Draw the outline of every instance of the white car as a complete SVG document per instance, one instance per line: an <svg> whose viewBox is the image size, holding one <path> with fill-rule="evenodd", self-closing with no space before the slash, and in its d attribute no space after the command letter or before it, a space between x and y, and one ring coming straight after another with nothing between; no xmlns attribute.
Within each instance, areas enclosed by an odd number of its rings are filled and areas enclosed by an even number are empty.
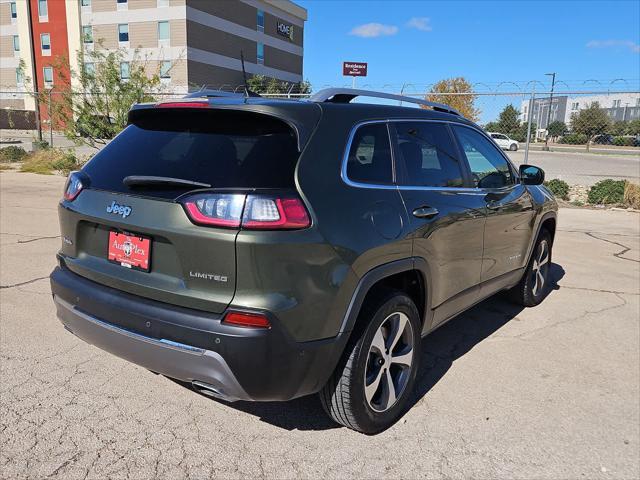
<svg viewBox="0 0 640 480"><path fill-rule="evenodd" d="M512 139L504 134L492 132L487 132L496 143L500 147L505 150L516 151L518 150L518 142Z"/></svg>

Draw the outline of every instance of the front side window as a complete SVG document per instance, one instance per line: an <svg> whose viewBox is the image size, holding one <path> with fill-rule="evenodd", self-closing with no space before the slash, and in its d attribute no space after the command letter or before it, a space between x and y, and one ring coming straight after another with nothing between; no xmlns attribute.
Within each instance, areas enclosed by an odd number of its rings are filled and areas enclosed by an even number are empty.
<svg viewBox="0 0 640 480"><path fill-rule="evenodd" d="M48 4L47 0L38 0L38 13L39 17L48 17Z"/></svg>
<svg viewBox="0 0 640 480"><path fill-rule="evenodd" d="M83 26L82 28L83 38L83 42L86 44L92 44L93 42L93 33L92 26Z"/></svg>
<svg viewBox="0 0 640 480"><path fill-rule="evenodd" d="M129 62L121 62L120 65L120 76L122 80L125 80L130 78L130 66Z"/></svg>
<svg viewBox="0 0 640 480"><path fill-rule="evenodd" d="M264 32L264 11L260 10L257 10L257 31Z"/></svg>
<svg viewBox="0 0 640 480"><path fill-rule="evenodd" d="M382 123L363 125L356 131L350 146L347 162L347 178L354 182L374 184L393 184L393 172L389 137L386 124Z"/></svg>
<svg viewBox="0 0 640 480"><path fill-rule="evenodd" d="M53 85L53 68L49 66L43 68L43 75L45 86L49 87Z"/></svg>
<svg viewBox="0 0 640 480"><path fill-rule="evenodd" d="M129 28L128 24L119 24L118 27L118 38L119 42L128 42L129 40Z"/></svg>
<svg viewBox="0 0 640 480"><path fill-rule="evenodd" d="M395 123L399 156L402 162L404 174L399 183L403 185L416 186L443 187L463 187L463 180L460 165L456 157L454 144L446 125L441 123L417 122L401 122Z"/></svg>
<svg viewBox="0 0 640 480"><path fill-rule="evenodd" d="M50 40L50 36L48 33L44 33L42 34L41 35L41 48L43 52L50 52L51 48Z"/></svg>
<svg viewBox="0 0 640 480"><path fill-rule="evenodd" d="M171 61L162 61L160 68L160 77L163 78L171 78L170 70L172 69Z"/></svg>
<svg viewBox="0 0 640 480"><path fill-rule="evenodd" d="M18 35L14 35L13 38L13 48L14 52L19 52L20 50L19 36Z"/></svg>
<svg viewBox="0 0 640 480"><path fill-rule="evenodd" d="M158 22L158 37L160 41L168 41L170 38L170 26L168 21L162 21Z"/></svg>
<svg viewBox="0 0 640 480"><path fill-rule="evenodd" d="M261 43L257 43L257 63L260 64L264 64L264 44Z"/></svg>
<svg viewBox="0 0 640 480"><path fill-rule="evenodd" d="M12 20L17 18L17 13L16 2L11 2L10 5L10 10Z"/></svg>
<svg viewBox="0 0 640 480"><path fill-rule="evenodd" d="M515 183L515 177L507 161L501 153L488 139L478 132L470 128L457 126L452 126L463 152L469 165L474 185L479 188L500 188L509 186Z"/></svg>

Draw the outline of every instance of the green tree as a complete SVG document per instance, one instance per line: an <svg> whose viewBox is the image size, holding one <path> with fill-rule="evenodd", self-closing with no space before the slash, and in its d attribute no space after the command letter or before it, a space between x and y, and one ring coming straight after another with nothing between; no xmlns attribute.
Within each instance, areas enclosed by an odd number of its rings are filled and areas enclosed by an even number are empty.
<svg viewBox="0 0 640 480"><path fill-rule="evenodd" d="M472 84L462 77L456 77L454 78L444 79L438 82L432 87L431 92L426 95L426 100L445 104L456 109L465 117L473 121L477 121L481 113L479 109L475 107L475 102L478 96L473 93ZM452 93L464 95L446 95Z"/></svg>
<svg viewBox="0 0 640 480"><path fill-rule="evenodd" d="M623 121L617 121L615 122L614 122L609 131L612 135L619 136L627 135L629 131L629 122Z"/></svg>
<svg viewBox="0 0 640 480"><path fill-rule="evenodd" d="M285 95L289 93L294 94L307 94L311 93L311 85L309 81L304 81L293 84L289 82L282 81L262 75L254 75L247 80L247 85L248 89L256 93L281 95Z"/></svg>
<svg viewBox="0 0 640 480"><path fill-rule="evenodd" d="M498 122L489 122L484 126L484 130L488 132L497 132L499 131L499 127Z"/></svg>
<svg viewBox="0 0 640 480"><path fill-rule="evenodd" d="M581 133L587 135L586 150L589 151L591 141L596 135L606 133L611 124L609 117L604 109L601 108L598 102L592 102L587 108L583 109L578 112L573 114L571 118L571 128L573 133Z"/></svg>
<svg viewBox="0 0 640 480"><path fill-rule="evenodd" d="M526 140L528 127L528 123L524 122L519 126L517 131L511 135L513 139L519 142L525 142ZM531 128L531 136L530 141L535 141L536 130L537 128L536 122L532 121Z"/></svg>
<svg viewBox="0 0 640 480"><path fill-rule="evenodd" d="M628 134L633 135L640 135L640 119L636 119L628 122Z"/></svg>
<svg viewBox="0 0 640 480"><path fill-rule="evenodd" d="M520 126L520 122L519 117L520 113L513 105L509 104L502 111L499 115L498 123L498 132L505 134L509 136L514 136L518 131Z"/></svg>
<svg viewBox="0 0 640 480"><path fill-rule="evenodd" d="M100 41L96 48L87 59L82 52L78 52L78 64L86 66L80 71L71 71L71 78L75 78L81 91L73 90L71 79L63 77L50 96L52 116L57 127L63 129L67 137L78 143L84 143L96 149L105 144L126 126L129 111L133 103L157 101L154 92L159 91L160 81L159 71L150 72L147 64L134 52L133 60L128 60L128 78L121 78L121 62L127 62L124 50L108 51L101 48ZM90 60L91 69L87 68L84 60ZM57 62L69 62L61 58ZM66 69L56 69L61 73Z"/></svg>
<svg viewBox="0 0 640 480"><path fill-rule="evenodd" d="M556 138L566 134L568 130L567 126L564 122L560 121L555 121L549 124L548 131L549 135L553 138L558 139Z"/></svg>

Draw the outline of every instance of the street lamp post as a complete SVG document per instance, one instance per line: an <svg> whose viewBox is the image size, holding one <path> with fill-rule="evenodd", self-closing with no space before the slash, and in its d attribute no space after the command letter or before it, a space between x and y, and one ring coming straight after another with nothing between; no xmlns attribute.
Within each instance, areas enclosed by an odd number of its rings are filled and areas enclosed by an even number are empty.
<svg viewBox="0 0 640 480"><path fill-rule="evenodd" d="M549 109L547 115L547 119L545 128L546 130L545 140L545 144L542 150L549 151L548 140L549 142L549 128L552 104L556 73L555 72L551 73L546 73L547 76L552 76L552 82L549 101Z"/></svg>

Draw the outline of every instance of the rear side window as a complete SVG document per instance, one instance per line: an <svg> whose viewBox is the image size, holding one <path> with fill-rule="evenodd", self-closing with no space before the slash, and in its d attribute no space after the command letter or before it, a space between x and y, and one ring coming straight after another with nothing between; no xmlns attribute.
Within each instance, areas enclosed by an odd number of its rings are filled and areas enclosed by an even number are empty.
<svg viewBox="0 0 640 480"><path fill-rule="evenodd" d="M416 186L445 187L463 187L463 179L459 163L454 153L455 148L447 126L441 123L417 122L399 122L395 124L397 135L399 156L403 162L405 174L399 183L403 185Z"/></svg>
<svg viewBox="0 0 640 480"><path fill-rule="evenodd" d="M178 187L164 188L156 186L138 187L128 187L123 184L123 179L130 175L169 177L183 179L208 184L215 188L294 188L294 173L299 155L295 133L286 123L269 116L233 110L158 109L153 111L145 112L92 159L84 169L91 179L91 188L169 198L174 198L190 189Z"/></svg>
<svg viewBox="0 0 640 480"><path fill-rule="evenodd" d="M515 183L515 178L510 166L499 150L485 137L471 128L452 126L453 129L469 165L473 181L476 187L481 188L500 188L509 186Z"/></svg>
<svg viewBox="0 0 640 480"><path fill-rule="evenodd" d="M382 123L363 125L355 132L348 155L347 166L347 177L354 182L374 184L393 184L393 172L389 137L386 124Z"/></svg>

